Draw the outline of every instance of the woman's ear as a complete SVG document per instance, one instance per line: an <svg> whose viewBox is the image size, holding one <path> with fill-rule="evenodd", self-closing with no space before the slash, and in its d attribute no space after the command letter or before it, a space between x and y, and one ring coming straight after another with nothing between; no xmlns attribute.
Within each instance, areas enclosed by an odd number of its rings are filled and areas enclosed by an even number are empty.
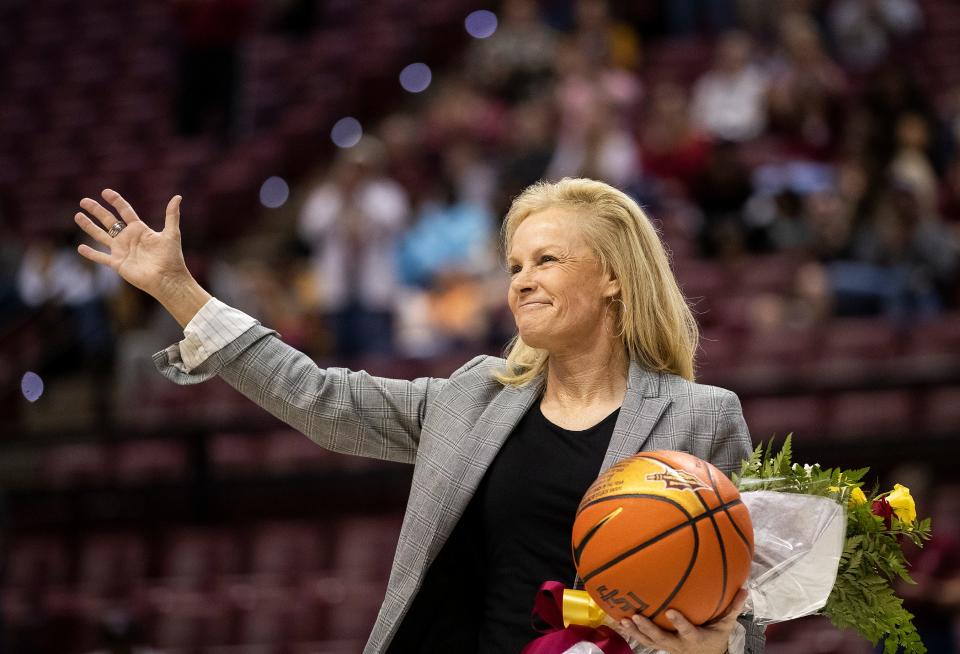
<svg viewBox="0 0 960 654"><path fill-rule="evenodd" d="M603 284L602 289L602 297L613 298L621 296L621 286L619 280L611 270L606 273L606 280Z"/></svg>

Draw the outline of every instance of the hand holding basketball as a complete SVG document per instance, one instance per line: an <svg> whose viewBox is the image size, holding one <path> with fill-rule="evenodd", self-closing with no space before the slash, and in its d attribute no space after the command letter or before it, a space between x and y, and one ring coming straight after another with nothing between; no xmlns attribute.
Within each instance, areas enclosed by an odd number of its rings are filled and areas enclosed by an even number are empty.
<svg viewBox="0 0 960 654"><path fill-rule="evenodd" d="M609 625L621 635L646 647L665 651L671 654L722 654L727 651L728 640L747 597L746 591L742 588L736 596L728 612L717 620L699 627L692 624L681 613L674 611L667 611L666 616L676 628L676 633L662 630L650 620L640 615L635 615L632 622L627 618Z"/></svg>

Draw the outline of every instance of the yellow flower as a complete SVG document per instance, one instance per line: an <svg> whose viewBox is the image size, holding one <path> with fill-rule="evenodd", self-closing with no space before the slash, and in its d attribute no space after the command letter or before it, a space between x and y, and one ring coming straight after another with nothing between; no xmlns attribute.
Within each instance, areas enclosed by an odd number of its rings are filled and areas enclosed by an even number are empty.
<svg viewBox="0 0 960 654"><path fill-rule="evenodd" d="M849 502L851 505L856 506L864 504L867 502L867 499L860 487L854 487L851 492Z"/></svg>
<svg viewBox="0 0 960 654"><path fill-rule="evenodd" d="M896 516L901 522L912 523L916 518L916 513L915 504L908 488L900 484L895 484L894 489L887 497L888 502L893 509Z"/></svg>

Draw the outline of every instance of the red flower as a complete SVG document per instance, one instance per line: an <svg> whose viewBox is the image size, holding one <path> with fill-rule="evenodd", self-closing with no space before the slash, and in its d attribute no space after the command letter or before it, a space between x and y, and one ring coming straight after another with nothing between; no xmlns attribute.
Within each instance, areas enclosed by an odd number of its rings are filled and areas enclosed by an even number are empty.
<svg viewBox="0 0 960 654"><path fill-rule="evenodd" d="M888 531L891 527L891 522L894 511L886 498L881 498L874 501L871 506L871 510L873 514L883 518L885 527Z"/></svg>

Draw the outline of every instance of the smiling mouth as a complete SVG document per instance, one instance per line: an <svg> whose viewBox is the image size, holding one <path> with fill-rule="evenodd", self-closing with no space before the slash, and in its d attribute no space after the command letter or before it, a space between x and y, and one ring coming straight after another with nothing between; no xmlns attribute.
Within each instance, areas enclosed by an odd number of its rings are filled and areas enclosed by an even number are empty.
<svg viewBox="0 0 960 654"><path fill-rule="evenodd" d="M534 308L538 307L549 306L549 304L541 302L532 302L521 305L520 308Z"/></svg>

